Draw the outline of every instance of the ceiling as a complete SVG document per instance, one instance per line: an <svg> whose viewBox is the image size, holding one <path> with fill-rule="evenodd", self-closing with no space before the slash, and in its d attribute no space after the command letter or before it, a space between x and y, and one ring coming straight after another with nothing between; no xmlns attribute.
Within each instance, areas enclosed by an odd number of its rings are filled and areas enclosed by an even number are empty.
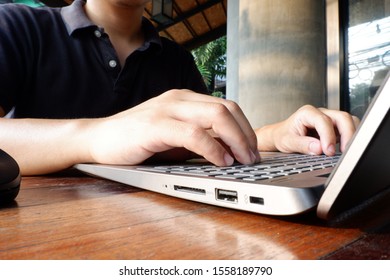
<svg viewBox="0 0 390 280"><path fill-rule="evenodd" d="M156 28L160 33L160 35L168 38L182 45L186 48L190 50L216 39L222 36L226 35L227 11L227 0L173 0L173 21L165 26L152 21ZM40 0L49 6L62 6L67 5L73 2L73 0ZM145 16L150 19L151 17L152 4L151 2L147 4L145 11Z"/></svg>

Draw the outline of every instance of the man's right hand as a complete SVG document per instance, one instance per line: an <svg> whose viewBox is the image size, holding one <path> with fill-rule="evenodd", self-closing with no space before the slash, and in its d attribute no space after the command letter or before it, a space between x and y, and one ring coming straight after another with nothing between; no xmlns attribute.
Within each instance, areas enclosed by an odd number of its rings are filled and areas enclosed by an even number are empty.
<svg viewBox="0 0 390 280"><path fill-rule="evenodd" d="M138 164L155 155L164 152L171 151L170 156L175 159L174 152L179 150L174 148L184 148L203 157L214 164L221 166L231 165L235 159L244 164L249 164L260 160L257 148L256 136L248 121L239 107L236 103L218 98L200 94L187 90L172 90L128 110L104 119L96 119L86 126L88 130L88 145L90 153L90 161L109 164Z"/></svg>

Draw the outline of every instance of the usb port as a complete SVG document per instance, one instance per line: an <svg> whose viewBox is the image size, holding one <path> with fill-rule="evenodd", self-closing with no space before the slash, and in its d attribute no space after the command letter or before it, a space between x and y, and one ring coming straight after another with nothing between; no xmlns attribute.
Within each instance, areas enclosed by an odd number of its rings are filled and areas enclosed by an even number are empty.
<svg viewBox="0 0 390 280"><path fill-rule="evenodd" d="M221 189L216 189L216 199L218 200L230 202L235 203L239 202L238 201L238 195L236 191L225 190Z"/></svg>
<svg viewBox="0 0 390 280"><path fill-rule="evenodd" d="M264 198L258 197L256 197L250 196L250 203L262 205L264 205Z"/></svg>

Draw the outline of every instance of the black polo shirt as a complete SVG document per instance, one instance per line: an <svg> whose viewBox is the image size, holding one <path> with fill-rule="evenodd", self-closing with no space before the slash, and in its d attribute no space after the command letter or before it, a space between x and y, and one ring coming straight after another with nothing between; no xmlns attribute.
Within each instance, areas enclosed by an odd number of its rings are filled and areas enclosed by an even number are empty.
<svg viewBox="0 0 390 280"><path fill-rule="evenodd" d="M6 112L15 107L14 118L76 118L108 116L131 107L171 89L190 89L203 93L208 92L190 53L177 44L159 36L151 23L144 18L143 27L145 35L145 44L129 56L124 66L120 66L116 53L103 29L93 24L86 16L83 9L84 1L76 0L70 6L63 8L33 8L22 5L8 4L0 5L0 105Z"/></svg>

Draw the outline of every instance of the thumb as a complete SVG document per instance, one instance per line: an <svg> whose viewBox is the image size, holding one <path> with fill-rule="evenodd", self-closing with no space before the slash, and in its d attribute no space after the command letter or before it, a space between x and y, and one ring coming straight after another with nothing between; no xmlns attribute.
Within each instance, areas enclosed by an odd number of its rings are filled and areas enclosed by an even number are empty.
<svg viewBox="0 0 390 280"><path fill-rule="evenodd" d="M295 152L304 154L319 155L323 152L320 140L316 138L307 136L301 136L295 135L297 136L290 137L283 150L285 150L288 152Z"/></svg>

